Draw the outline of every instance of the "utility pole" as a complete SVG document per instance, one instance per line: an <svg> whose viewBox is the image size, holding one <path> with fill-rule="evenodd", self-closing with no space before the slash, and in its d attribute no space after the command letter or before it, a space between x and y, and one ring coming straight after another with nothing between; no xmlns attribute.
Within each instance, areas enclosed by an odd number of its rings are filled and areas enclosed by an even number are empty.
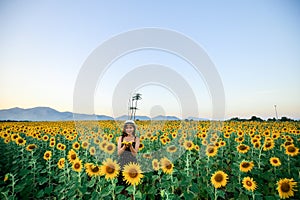
<svg viewBox="0 0 300 200"><path fill-rule="evenodd" d="M278 120L277 107L277 105L274 105L276 116L276 120Z"/></svg>

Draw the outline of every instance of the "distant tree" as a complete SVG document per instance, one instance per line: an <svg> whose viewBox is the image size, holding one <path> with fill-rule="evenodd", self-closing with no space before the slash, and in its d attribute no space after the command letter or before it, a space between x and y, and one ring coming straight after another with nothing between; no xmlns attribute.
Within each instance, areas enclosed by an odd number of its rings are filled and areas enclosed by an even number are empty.
<svg viewBox="0 0 300 200"><path fill-rule="evenodd" d="M272 122L276 121L276 118L275 117L267 119L267 121Z"/></svg>
<svg viewBox="0 0 300 200"><path fill-rule="evenodd" d="M252 121L263 122L264 120L258 117L254 116L252 116L249 121Z"/></svg>
<svg viewBox="0 0 300 200"><path fill-rule="evenodd" d="M278 121L285 122L289 121L293 121L295 120L285 117L280 117L282 118Z"/></svg>
<svg viewBox="0 0 300 200"><path fill-rule="evenodd" d="M141 100L142 99L141 96L143 94L137 93L135 94L134 95L131 100L131 101L130 105L131 104L130 108L129 108L131 112L130 116L130 120L131 119L135 120L136 112L136 111L138 108L137 109L137 104L138 100ZM135 102L135 107L134 104L134 100Z"/></svg>

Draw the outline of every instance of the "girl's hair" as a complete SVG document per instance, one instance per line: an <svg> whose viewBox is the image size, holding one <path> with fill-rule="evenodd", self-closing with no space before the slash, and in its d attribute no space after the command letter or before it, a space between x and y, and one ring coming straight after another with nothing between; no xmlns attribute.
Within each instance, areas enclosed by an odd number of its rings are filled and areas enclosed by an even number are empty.
<svg viewBox="0 0 300 200"><path fill-rule="evenodd" d="M126 128L126 126L131 125L129 126L133 126L134 130L132 135L135 137L136 135L135 136L136 128L135 124L131 123L125 123L123 129L122 133L122 137L126 137L128 135L125 130Z"/></svg>

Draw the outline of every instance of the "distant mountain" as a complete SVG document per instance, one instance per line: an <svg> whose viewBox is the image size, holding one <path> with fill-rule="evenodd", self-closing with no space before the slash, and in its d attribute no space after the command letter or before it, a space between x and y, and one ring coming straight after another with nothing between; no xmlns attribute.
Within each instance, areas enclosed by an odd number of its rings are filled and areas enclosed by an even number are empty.
<svg viewBox="0 0 300 200"><path fill-rule="evenodd" d="M151 119L154 120L180 120L178 117L174 116L166 116L161 115L157 116Z"/></svg>
<svg viewBox="0 0 300 200"><path fill-rule="evenodd" d="M142 120L140 121L146 120L150 120L152 119L147 116L136 116L135 119L138 120ZM121 116L116 118L116 120L124 121L128 119L129 119L128 115L123 115Z"/></svg>
<svg viewBox="0 0 300 200"><path fill-rule="evenodd" d="M78 114L74 114L74 117L72 112L60 112L54 109L47 107L38 107L26 109L15 107L16 108L6 109L0 110L0 120L11 120L22 121L26 120L31 121L67 121L76 119L77 120L113 120L113 118L109 116L103 115L98 115Z"/></svg>
<svg viewBox="0 0 300 200"><path fill-rule="evenodd" d="M38 107L26 109L16 107L14 108L0 110L0 120L4 120L27 121L71 121L75 119L76 120L115 120L113 119L115 118L109 116L103 115L80 114L69 112L60 112L54 109L47 107ZM136 116L136 120L180 120L180 119L174 116L164 116L160 115L153 118L151 118L147 116ZM128 115L124 115L114 119L119 120L124 121L128 119Z"/></svg>
<svg viewBox="0 0 300 200"><path fill-rule="evenodd" d="M189 120L198 121L206 121L209 119L204 118L190 117L186 118Z"/></svg>

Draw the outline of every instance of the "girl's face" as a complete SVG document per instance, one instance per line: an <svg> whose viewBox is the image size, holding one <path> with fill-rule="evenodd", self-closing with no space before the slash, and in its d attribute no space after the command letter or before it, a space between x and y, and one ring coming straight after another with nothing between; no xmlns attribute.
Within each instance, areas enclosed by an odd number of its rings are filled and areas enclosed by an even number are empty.
<svg viewBox="0 0 300 200"><path fill-rule="evenodd" d="M131 125L126 125L125 130L126 133L132 135L134 131L134 127Z"/></svg>

